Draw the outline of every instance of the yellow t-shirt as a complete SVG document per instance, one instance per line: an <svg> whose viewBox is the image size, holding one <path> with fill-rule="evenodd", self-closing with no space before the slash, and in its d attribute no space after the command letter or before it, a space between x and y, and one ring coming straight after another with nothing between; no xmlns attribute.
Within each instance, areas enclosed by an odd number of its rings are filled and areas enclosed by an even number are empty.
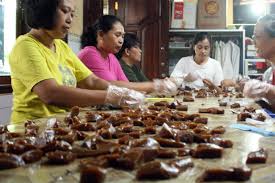
<svg viewBox="0 0 275 183"><path fill-rule="evenodd" d="M11 69L11 79L13 91L13 110L11 118L11 123L18 123L30 119L40 118L55 115L53 114L65 112L68 109L51 105L47 105L41 101L37 95L31 90L35 85L41 81L54 78L58 84L72 87L76 87L77 83L78 82L88 77L92 73L78 58L68 46L66 43L58 39L54 40L56 52L54 52L35 39L30 34L26 34L18 38L14 47L9 57L9 61Z"/></svg>

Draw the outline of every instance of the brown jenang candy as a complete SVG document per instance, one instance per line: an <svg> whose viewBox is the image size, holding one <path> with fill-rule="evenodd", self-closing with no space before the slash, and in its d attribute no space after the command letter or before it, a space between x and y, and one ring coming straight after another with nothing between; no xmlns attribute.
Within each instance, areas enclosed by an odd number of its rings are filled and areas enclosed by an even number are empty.
<svg viewBox="0 0 275 183"><path fill-rule="evenodd" d="M226 130L225 129L223 126L220 126L216 127L211 130L211 134L224 134Z"/></svg>
<svg viewBox="0 0 275 183"><path fill-rule="evenodd" d="M184 102L194 102L194 98L191 96L184 96L183 101Z"/></svg>
<svg viewBox="0 0 275 183"><path fill-rule="evenodd" d="M234 143L230 140L226 140L219 137L213 137L211 138L210 138L209 142L217 145L224 148L232 148L233 144Z"/></svg>
<svg viewBox="0 0 275 183"><path fill-rule="evenodd" d="M71 108L71 111L69 115L71 117L78 116L79 112L80 112L80 108L77 106L75 106Z"/></svg>
<svg viewBox="0 0 275 183"><path fill-rule="evenodd" d="M7 125L0 125L0 134L2 134L8 132L8 128Z"/></svg>
<svg viewBox="0 0 275 183"><path fill-rule="evenodd" d="M160 102L155 102L154 105L157 106L167 107L169 104L167 101L158 101Z"/></svg>
<svg viewBox="0 0 275 183"><path fill-rule="evenodd" d="M257 114L256 115L256 120L263 121L265 121L266 117L267 116L265 116L261 113Z"/></svg>
<svg viewBox="0 0 275 183"><path fill-rule="evenodd" d="M105 179L105 176L107 171L99 167L91 165L81 168L80 173L80 183L103 183Z"/></svg>
<svg viewBox="0 0 275 183"><path fill-rule="evenodd" d="M158 137L153 138L159 143L161 147L169 147L180 148L185 146L185 143L180 142L176 142L175 140L166 139Z"/></svg>
<svg viewBox="0 0 275 183"><path fill-rule="evenodd" d="M252 174L252 170L251 169L247 167L243 167L239 168L240 167L235 168L236 167L232 168L223 169L215 168L206 170L203 174L199 179L199 181L203 182L204 181L243 181L249 180Z"/></svg>
<svg viewBox="0 0 275 183"><path fill-rule="evenodd" d="M158 131L158 136L162 137L160 138L174 139L175 134L176 134L174 130L171 128L165 123L164 123L161 128L159 132Z"/></svg>
<svg viewBox="0 0 275 183"><path fill-rule="evenodd" d="M223 107L227 106L227 102L223 101L219 101L219 106L223 106Z"/></svg>
<svg viewBox="0 0 275 183"><path fill-rule="evenodd" d="M29 150L36 149L36 147L34 145L26 143L19 143L9 142L9 141L5 143L6 147L6 152L9 153L16 154L18 155L23 153Z"/></svg>
<svg viewBox="0 0 275 183"><path fill-rule="evenodd" d="M204 133L204 134L209 132L209 130L207 126L203 125L198 125L197 127L193 129L193 132L197 134L201 134Z"/></svg>
<svg viewBox="0 0 275 183"><path fill-rule="evenodd" d="M204 113L219 114L224 114L224 109L223 109L216 107L212 107L210 108L199 108L199 113Z"/></svg>
<svg viewBox="0 0 275 183"><path fill-rule="evenodd" d="M240 121L245 121L247 117L248 118L251 118L252 116L250 113L246 112L242 112L238 114L237 115L237 120Z"/></svg>
<svg viewBox="0 0 275 183"><path fill-rule="evenodd" d="M97 131L98 135L99 135L105 139L112 139L115 133L116 133L116 129L111 125L110 126L106 128L102 128L98 130Z"/></svg>
<svg viewBox="0 0 275 183"><path fill-rule="evenodd" d="M135 130L133 131L129 133L128 132L129 136L130 136L136 139L139 139L142 134L142 131L138 130Z"/></svg>
<svg viewBox="0 0 275 183"><path fill-rule="evenodd" d="M86 112L85 117L86 121L89 122L95 122L103 119L103 117L97 113L95 112Z"/></svg>
<svg viewBox="0 0 275 183"><path fill-rule="evenodd" d="M176 106L176 110L181 111L188 111L188 105L185 105L181 104Z"/></svg>
<svg viewBox="0 0 275 183"><path fill-rule="evenodd" d="M144 133L147 134L156 134L156 127L150 126L148 126L144 128Z"/></svg>
<svg viewBox="0 0 275 183"><path fill-rule="evenodd" d="M159 149L158 152L158 158L175 158L177 154L176 153L176 152L170 149Z"/></svg>
<svg viewBox="0 0 275 183"><path fill-rule="evenodd" d="M143 121L138 120L134 120L133 123L134 126L138 126L143 127L144 125Z"/></svg>
<svg viewBox="0 0 275 183"><path fill-rule="evenodd" d="M184 142L189 144L193 143L194 139L194 133L192 131L188 130L181 130L177 132L175 139L177 142Z"/></svg>
<svg viewBox="0 0 275 183"><path fill-rule="evenodd" d="M137 170L136 177L138 180L142 180L146 179L155 180L167 179L175 177L177 177L180 171L179 170L179 169L174 166L171 166L163 162L155 161L151 161L153 162L149 162L143 165Z"/></svg>
<svg viewBox="0 0 275 183"><path fill-rule="evenodd" d="M182 148L183 149L178 149L178 156L189 156L190 154L190 149Z"/></svg>
<svg viewBox="0 0 275 183"><path fill-rule="evenodd" d="M196 148L191 150L191 156L194 158L219 158L221 157L223 152L223 148L217 145L208 143L204 143L206 144L199 144Z"/></svg>
<svg viewBox="0 0 275 183"><path fill-rule="evenodd" d="M57 150L64 151L71 151L72 149L71 143L70 145L68 142L64 141L58 141L54 140L50 142L47 142L43 147L42 145L41 149L44 153Z"/></svg>
<svg viewBox="0 0 275 183"><path fill-rule="evenodd" d="M209 113L209 112L208 108L199 108L198 111L200 113Z"/></svg>
<svg viewBox="0 0 275 183"><path fill-rule="evenodd" d="M234 103L229 106L232 108L240 108L240 106L241 108L240 103Z"/></svg>
<svg viewBox="0 0 275 183"><path fill-rule="evenodd" d="M0 170L7 169L16 168L20 166L23 166L25 164L21 157L18 156L13 154L7 153L0 153Z"/></svg>
<svg viewBox="0 0 275 183"><path fill-rule="evenodd" d="M192 121L198 123L207 124L208 122L208 118L204 117L197 117Z"/></svg>
<svg viewBox="0 0 275 183"><path fill-rule="evenodd" d="M77 140L84 140L88 135L81 131L76 130L75 132L76 134Z"/></svg>
<svg viewBox="0 0 275 183"><path fill-rule="evenodd" d="M157 140L156 140L153 138L148 137L148 138L138 140L134 140L130 142L130 145L131 149L133 147L142 147L155 148L159 148L160 146L160 145Z"/></svg>
<svg viewBox="0 0 275 183"><path fill-rule="evenodd" d="M178 168L180 171L181 172L185 171L186 169L194 166L194 163L193 163L191 158L186 158L184 159L177 159L169 161L168 165L169 164L172 165Z"/></svg>
<svg viewBox="0 0 275 183"><path fill-rule="evenodd" d="M52 152L46 153L46 156L48 159L47 163L52 164L67 164L75 160L76 156L74 153L70 152L59 151L56 151Z"/></svg>
<svg viewBox="0 0 275 183"><path fill-rule="evenodd" d="M77 140L77 136L76 132L71 131L70 133L66 135L62 135L56 136L55 135L54 140L61 141L65 141L71 144L73 144L74 141Z"/></svg>
<svg viewBox="0 0 275 183"><path fill-rule="evenodd" d="M266 162L268 155L267 151L265 149L261 148L260 150L252 152L249 153L246 161L247 164L258 163L266 163Z"/></svg>
<svg viewBox="0 0 275 183"><path fill-rule="evenodd" d="M53 130L55 136L56 135L65 135L69 134L71 130L63 128L59 127L61 128L53 128L49 130Z"/></svg>
<svg viewBox="0 0 275 183"><path fill-rule="evenodd" d="M250 106L246 106L243 110L243 112L254 113L256 112L256 109L254 107Z"/></svg>
<svg viewBox="0 0 275 183"><path fill-rule="evenodd" d="M75 130L82 131L94 131L95 129L95 127L90 123L81 123L79 124L73 125L71 128Z"/></svg>
<svg viewBox="0 0 275 183"><path fill-rule="evenodd" d="M25 163L32 163L38 161L42 158L43 155L43 151L39 150L30 150L32 151L28 151L21 155L21 156Z"/></svg>
<svg viewBox="0 0 275 183"><path fill-rule="evenodd" d="M224 109L216 107L211 107L213 108L208 108L209 112L209 113L214 114L224 114Z"/></svg>
<svg viewBox="0 0 275 183"><path fill-rule="evenodd" d="M129 136L130 135L126 135L118 139L118 143L122 145L129 145L130 140L131 140L134 138Z"/></svg>

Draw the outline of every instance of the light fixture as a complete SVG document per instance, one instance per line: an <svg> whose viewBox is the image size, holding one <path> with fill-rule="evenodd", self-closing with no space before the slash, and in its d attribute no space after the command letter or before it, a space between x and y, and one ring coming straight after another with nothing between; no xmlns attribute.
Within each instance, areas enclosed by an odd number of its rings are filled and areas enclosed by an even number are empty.
<svg viewBox="0 0 275 183"><path fill-rule="evenodd" d="M265 1L259 0L254 0L252 4L251 5L251 10L254 15L258 16L266 14L267 8L267 3Z"/></svg>
<svg viewBox="0 0 275 183"><path fill-rule="evenodd" d="M115 8L114 8L117 12L118 8L118 1L115 1Z"/></svg>

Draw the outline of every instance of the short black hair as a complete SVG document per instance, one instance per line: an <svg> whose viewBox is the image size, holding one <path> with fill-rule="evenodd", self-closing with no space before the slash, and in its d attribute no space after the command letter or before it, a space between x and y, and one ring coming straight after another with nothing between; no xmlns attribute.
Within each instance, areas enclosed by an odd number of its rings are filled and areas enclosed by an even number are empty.
<svg viewBox="0 0 275 183"><path fill-rule="evenodd" d="M100 30L101 31L104 33L106 33L112 29L114 24L118 22L120 22L122 25L122 21L117 17L113 15L104 15L96 20L92 27L88 27L86 31L84 31L81 37L81 42L82 48L86 46L96 46L97 44L97 34Z"/></svg>
<svg viewBox="0 0 275 183"><path fill-rule="evenodd" d="M194 47L197 43L206 39L210 42L209 36L207 32L200 32L196 34L193 41L191 48L191 53L194 57L195 56L195 52Z"/></svg>
<svg viewBox="0 0 275 183"><path fill-rule="evenodd" d="M275 14L267 14L267 15L260 17L257 21L258 23L262 23L264 25L264 29L265 31L269 36L274 38L275 36Z"/></svg>
<svg viewBox="0 0 275 183"><path fill-rule="evenodd" d="M61 0L24 0L23 5L25 16L25 20L28 26L35 29L42 28L50 30L55 26L57 13L58 6L60 5Z"/></svg>
<svg viewBox="0 0 275 183"><path fill-rule="evenodd" d="M126 49L128 48L129 49L133 47L136 47L140 45L140 43L136 35L137 34L130 33L126 33L124 36L124 41L122 47L118 53L116 55L117 58L120 59L121 59L125 50Z"/></svg>

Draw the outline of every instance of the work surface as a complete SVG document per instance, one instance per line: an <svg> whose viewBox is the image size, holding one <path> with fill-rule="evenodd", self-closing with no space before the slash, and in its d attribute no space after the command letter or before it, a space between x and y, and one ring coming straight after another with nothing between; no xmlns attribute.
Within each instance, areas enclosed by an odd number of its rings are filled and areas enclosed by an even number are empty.
<svg viewBox="0 0 275 183"><path fill-rule="evenodd" d="M226 148L223 153L222 158L212 159L192 159L194 163L194 167L186 170L176 178L158 181L156 182L196 182L196 179L203 173L205 169L213 167L215 168L238 167L244 165L249 152L258 150L262 147L268 150L268 158L266 164L259 164L247 165L254 170L251 178L248 182L275 182L275 137L264 137L261 135L255 133L242 131L237 129L230 128L229 126L234 123L237 123L237 115L232 113L229 106L223 107L225 110L225 114L220 115L212 114L201 114L202 117L208 117L208 127L212 128L218 126L222 126L226 127L226 132L221 136L225 139L233 140L233 148ZM41 165L40 163L36 163L15 169L5 170L0 171L0 182L9 183L13 182L20 183L27 183L31 182L35 183L42 182L79 182L80 173L78 169L79 159L65 166L59 166ZM139 181L135 179L135 171L125 171L109 168L105 182L115 182L119 183L128 182L151 182L149 181ZM219 107L218 98L214 97L208 97L210 98L199 99L195 99L195 102L184 102L184 104L188 104L188 113L198 113L198 108L205 107ZM231 99L237 101L244 105L251 104L251 101L244 99ZM264 125L260 125L264 128L275 129L270 119L267 120L271 123ZM14 126L10 125L8 129L19 131L23 128L19 126ZM39 121L42 127L43 127L47 119L40 119ZM66 114L56 116L57 119L63 120ZM85 109L79 114L83 117L87 109Z"/></svg>

